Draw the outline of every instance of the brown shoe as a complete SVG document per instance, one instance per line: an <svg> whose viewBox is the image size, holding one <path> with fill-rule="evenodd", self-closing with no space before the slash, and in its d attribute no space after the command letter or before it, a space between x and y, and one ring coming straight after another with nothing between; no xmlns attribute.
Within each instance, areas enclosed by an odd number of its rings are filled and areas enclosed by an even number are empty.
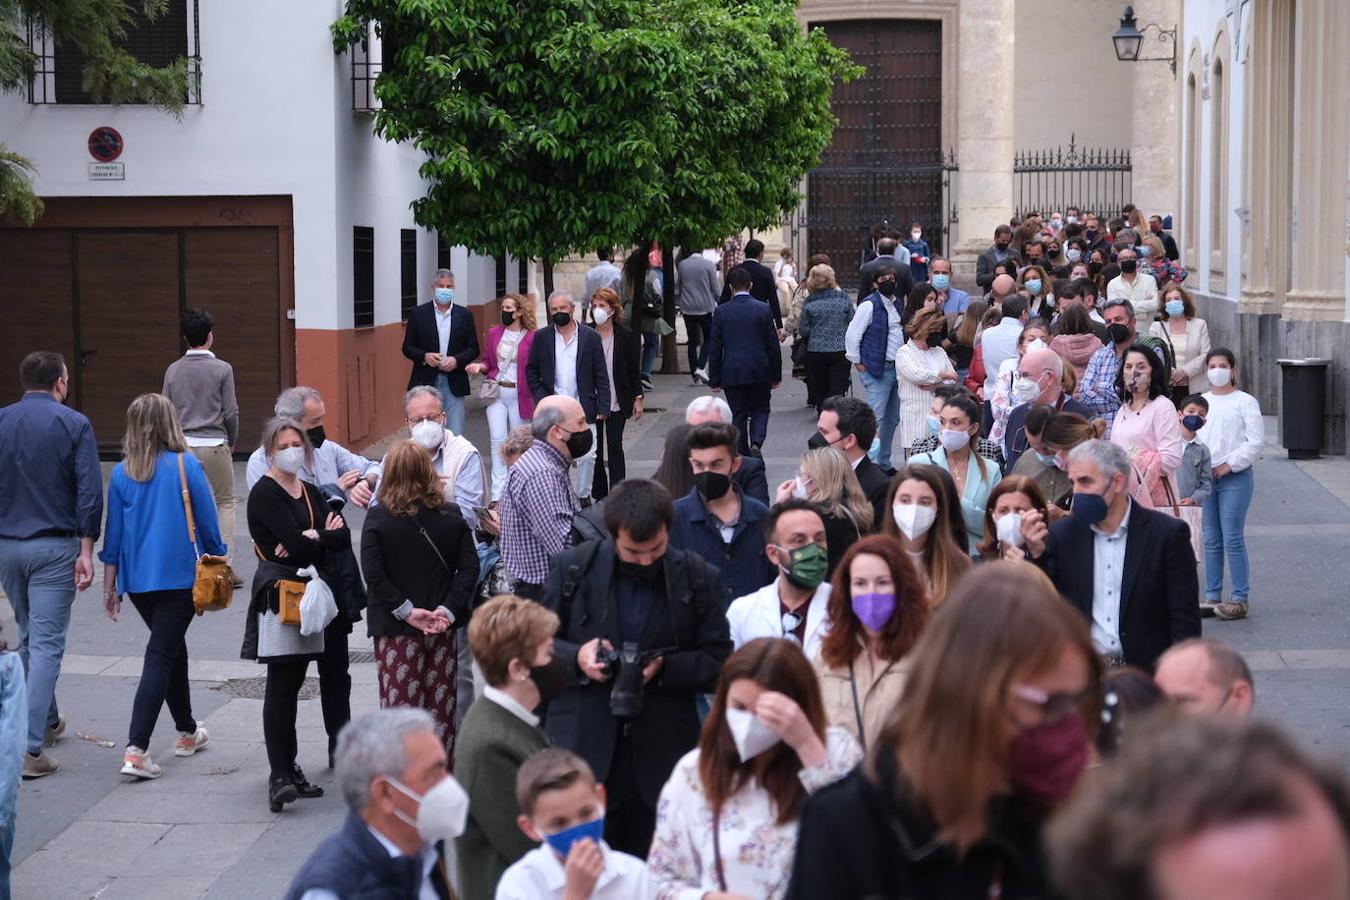
<svg viewBox="0 0 1350 900"><path fill-rule="evenodd" d="M65 714L59 714L57 724L46 727L44 738L44 746L49 747L54 747L57 742L65 733L67 726L67 720Z"/></svg>
<svg viewBox="0 0 1350 900"><path fill-rule="evenodd" d="M1218 604L1214 609L1215 616L1221 620L1229 621L1240 619L1246 617L1248 610L1247 604L1243 603L1230 603Z"/></svg>
<svg viewBox="0 0 1350 900"><path fill-rule="evenodd" d="M59 768L59 764L43 752L36 754L24 753L22 777L26 779L33 779L43 777L55 773Z"/></svg>

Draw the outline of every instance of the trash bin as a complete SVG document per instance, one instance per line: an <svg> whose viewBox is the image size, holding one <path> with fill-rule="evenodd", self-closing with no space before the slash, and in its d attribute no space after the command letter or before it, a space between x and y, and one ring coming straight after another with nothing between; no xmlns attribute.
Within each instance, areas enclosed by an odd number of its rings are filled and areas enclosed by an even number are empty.
<svg viewBox="0 0 1350 900"><path fill-rule="evenodd" d="M1281 440L1290 459L1313 459L1319 457L1324 438L1326 390L1326 371L1332 360L1323 358L1277 359L1282 371L1281 410Z"/></svg>

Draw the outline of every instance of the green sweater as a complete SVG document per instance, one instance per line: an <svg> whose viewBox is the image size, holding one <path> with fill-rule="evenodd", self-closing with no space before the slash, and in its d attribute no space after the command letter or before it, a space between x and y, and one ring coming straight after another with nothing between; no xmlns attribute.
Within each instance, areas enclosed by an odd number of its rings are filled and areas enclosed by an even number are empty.
<svg viewBox="0 0 1350 900"><path fill-rule="evenodd" d="M548 745L548 739L541 728L531 726L510 711L487 698L479 698L469 707L456 738L454 760L454 775L468 793L470 804L465 832L456 840L460 893L463 900L493 900L498 882L507 868L536 846L518 827L519 808L516 798L516 773L525 759Z"/></svg>

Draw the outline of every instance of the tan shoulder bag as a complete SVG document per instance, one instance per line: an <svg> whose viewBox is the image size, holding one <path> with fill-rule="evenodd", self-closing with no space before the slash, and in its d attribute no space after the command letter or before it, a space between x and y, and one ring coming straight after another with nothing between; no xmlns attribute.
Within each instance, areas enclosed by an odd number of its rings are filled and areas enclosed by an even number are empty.
<svg viewBox="0 0 1350 900"><path fill-rule="evenodd" d="M195 613L199 616L205 612L228 608L232 600L234 575L225 557L201 553L197 545L195 523L185 471L184 455L180 452L178 459L182 498L185 512L189 538L197 557L195 577L192 591Z"/></svg>

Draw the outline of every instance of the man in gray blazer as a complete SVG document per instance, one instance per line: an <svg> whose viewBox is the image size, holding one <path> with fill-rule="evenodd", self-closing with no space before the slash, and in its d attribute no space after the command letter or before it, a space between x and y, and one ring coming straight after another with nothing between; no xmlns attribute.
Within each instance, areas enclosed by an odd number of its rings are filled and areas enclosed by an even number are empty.
<svg viewBox="0 0 1350 900"><path fill-rule="evenodd" d="M695 384L707 382L707 342L710 334L712 314L722 291L721 279L716 264L699 250L687 251L677 265L677 275L679 290L679 308L685 323L688 340L687 350L691 375Z"/></svg>

